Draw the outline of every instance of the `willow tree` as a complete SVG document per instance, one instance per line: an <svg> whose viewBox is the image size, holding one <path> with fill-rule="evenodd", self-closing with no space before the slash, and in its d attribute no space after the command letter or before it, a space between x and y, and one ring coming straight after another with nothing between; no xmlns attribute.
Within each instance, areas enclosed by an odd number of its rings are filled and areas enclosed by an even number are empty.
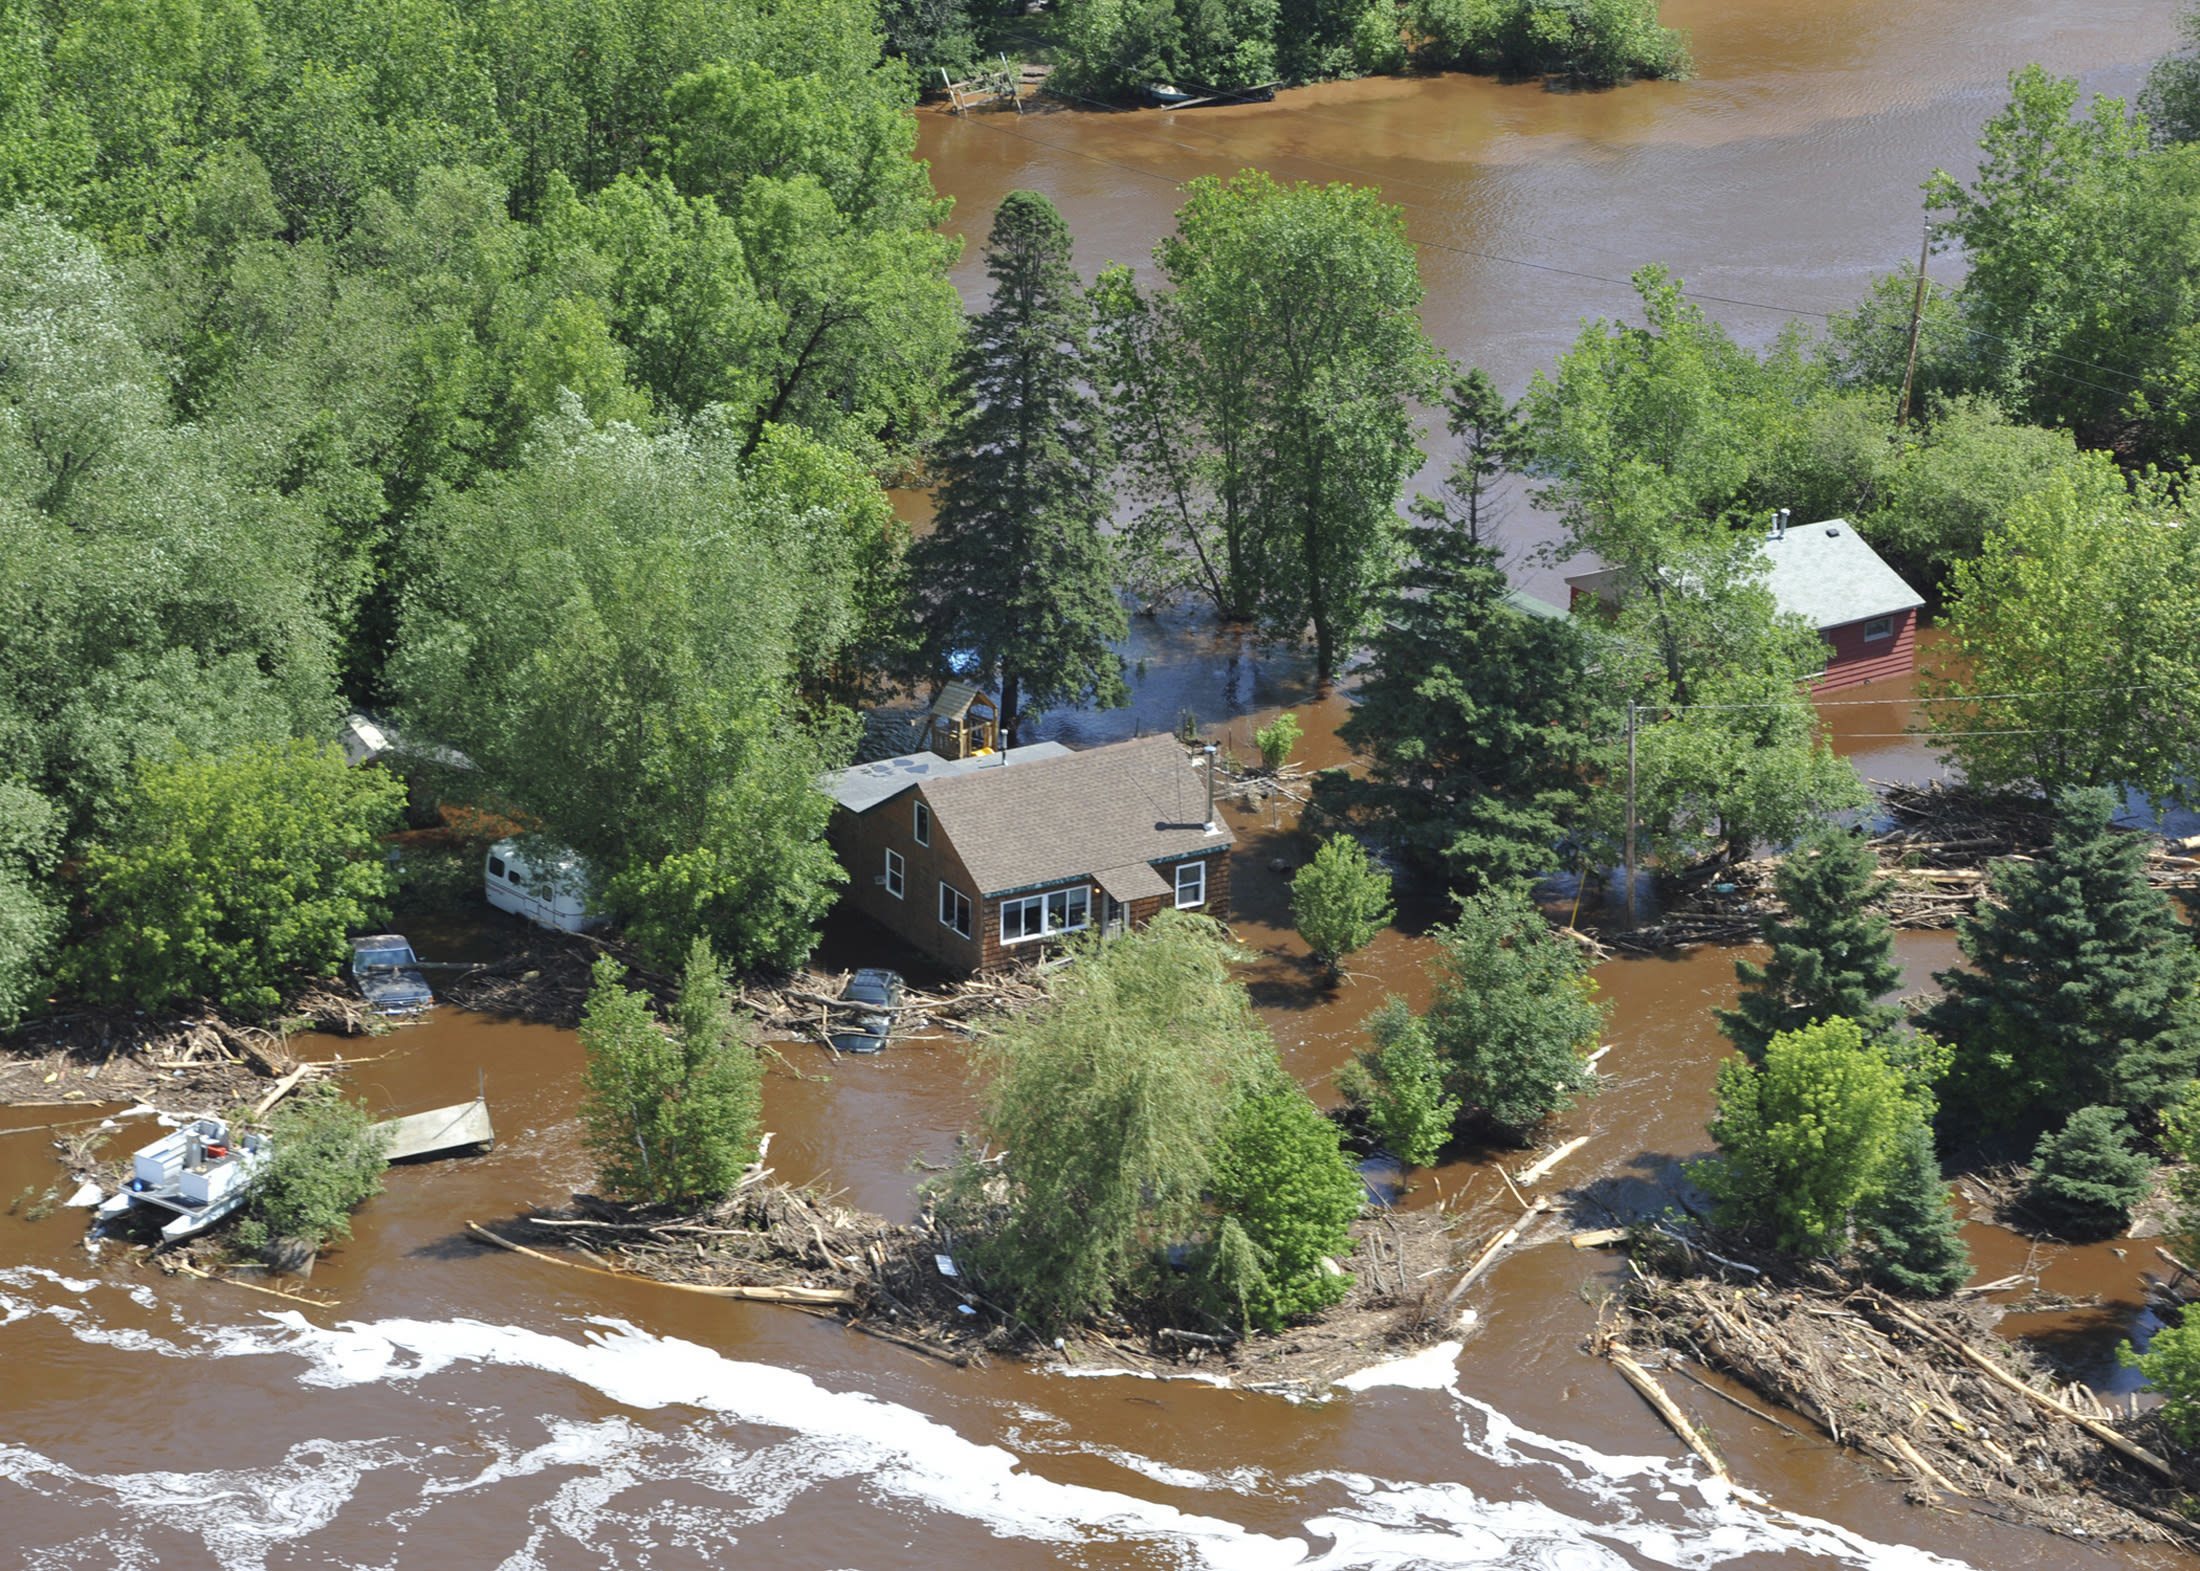
<svg viewBox="0 0 2200 1571"><path fill-rule="evenodd" d="M1169 290L1143 294L1126 268L1110 269L1097 285L1115 425L1141 508L1131 529L1135 546L1230 617L1256 620L1273 635L1294 642L1312 630L1319 679L1327 680L1373 618L1401 557L1400 488L1421 462L1412 405L1435 395L1441 364L1418 319L1423 287L1401 212L1366 189L1281 183L1250 169L1230 180L1200 178L1154 256Z"/></svg>
<svg viewBox="0 0 2200 1571"><path fill-rule="evenodd" d="M979 1043L985 1129L1008 1152L1000 1167L968 1160L950 1175L942 1199L972 1243L971 1256L987 1283L1036 1323L1055 1325L1185 1291L1259 1320L1318 1304L1319 1256L1336 1249L1358 1199L1357 1178L1303 1092L1282 1074L1274 1045L1234 974L1237 950L1211 919L1164 910L1148 927L1089 948L1051 982L1047 1002ZM1169 1272L1172 1250L1189 1257L1189 1282Z"/></svg>
<svg viewBox="0 0 2200 1571"><path fill-rule="evenodd" d="M910 550L910 570L927 656L935 671L957 668L999 681L1001 724L1014 741L1023 708L1093 702L1107 708L1127 700L1118 645L1128 632L1111 549L1102 532L1112 503L1110 448L1097 403L1087 389L1091 312L1071 263L1070 231L1053 204L1039 192L1017 191L1002 199L985 252L995 296L973 326L958 372L959 417L935 464L941 476L936 530Z"/></svg>

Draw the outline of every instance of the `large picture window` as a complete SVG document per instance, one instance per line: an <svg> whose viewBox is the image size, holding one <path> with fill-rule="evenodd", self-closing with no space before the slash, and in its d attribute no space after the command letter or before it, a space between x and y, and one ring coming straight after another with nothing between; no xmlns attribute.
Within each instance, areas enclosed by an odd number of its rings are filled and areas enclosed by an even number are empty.
<svg viewBox="0 0 2200 1571"><path fill-rule="evenodd" d="M905 877L904 860L900 855L889 849L884 852L884 886L890 895L898 899L903 898L905 891Z"/></svg>
<svg viewBox="0 0 2200 1571"><path fill-rule="evenodd" d="M972 936L973 926L972 922L973 912L972 902L958 890L943 882L939 887L939 921L966 939Z"/></svg>
<svg viewBox="0 0 2200 1571"><path fill-rule="evenodd" d="M1002 944L1022 943L1066 932L1080 931L1089 925L1091 891L1087 885L1005 901L1000 905L1000 931Z"/></svg>
<svg viewBox="0 0 2200 1571"><path fill-rule="evenodd" d="M1175 906L1179 909L1192 909L1206 904L1206 870L1204 861L1179 863L1175 870Z"/></svg>

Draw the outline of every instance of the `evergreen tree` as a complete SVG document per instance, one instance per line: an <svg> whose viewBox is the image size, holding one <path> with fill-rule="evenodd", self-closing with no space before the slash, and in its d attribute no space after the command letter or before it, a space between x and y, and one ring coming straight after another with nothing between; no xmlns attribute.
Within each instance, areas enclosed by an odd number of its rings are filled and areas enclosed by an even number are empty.
<svg viewBox="0 0 2200 1571"><path fill-rule="evenodd" d="M1447 429L1463 444L1447 475L1442 497L1417 496L1410 508L1415 517L1440 528L1463 529L1469 545L1493 544L1490 487L1496 477L1522 461L1528 454L1517 411L1505 403L1493 380L1480 368L1472 368L1453 379L1443 398L1448 412Z"/></svg>
<svg viewBox="0 0 2200 1571"><path fill-rule="evenodd" d="M1990 1130L2041 1124L2060 1109L2103 1102L2144 1121L2173 1100L2200 1063L2200 956L2177 922L2166 897L2145 882L2143 841L2110 827L2116 798L2102 787L2068 793L2052 848L2035 862L2003 864L1992 877L1996 899L1959 924L1961 948L1973 967L1935 973L1947 995L1919 1017L1919 1024L1955 1047L1948 1101L1950 1112Z"/></svg>
<svg viewBox="0 0 2200 1571"><path fill-rule="evenodd" d="M1714 1009L1721 1029L1753 1064L1761 1064L1767 1043L1777 1034L1837 1016L1856 1021L1866 1041L1879 1041L1899 1021L1898 1012L1874 1001L1899 983L1891 929L1886 918L1872 909L1877 902L1876 859L1861 838L1825 824L1809 834L1790 851L1775 875L1775 890L1789 912L1788 918L1766 916L1759 928L1772 953L1766 965L1735 961L1742 987L1735 1010Z"/></svg>
<svg viewBox="0 0 2200 1571"><path fill-rule="evenodd" d="M1326 809L1363 820L1406 854L1470 890L1536 877L1558 863L1557 847L1586 800L1595 765L1616 726L1587 672L1587 642L1570 620L1532 615L1511 605L1495 553L1454 525L1416 530L1417 560L1373 639L1358 702L1337 733L1368 760L1364 780L1333 770L1316 778L1315 801Z"/></svg>
<svg viewBox="0 0 2200 1571"><path fill-rule="evenodd" d="M1108 708L1128 700L1117 646L1129 629L1116 589L1113 555L1102 533L1112 502L1109 441L1089 387L1090 308L1072 267L1070 231L1053 204L1039 192L1017 191L1002 199L985 254L995 288L992 304L975 322L959 370L960 417L937 462L941 478L936 530L909 553L927 657L941 670L961 661L1000 684L1000 713L1009 741L1017 738L1022 708L1093 702Z"/></svg>
<svg viewBox="0 0 2200 1571"><path fill-rule="evenodd" d="M1921 1116L1912 1120L1899 1138L1885 1170L1884 1191L1864 1223L1863 1257L1875 1278L1896 1291L1919 1296L1944 1297L1968 1280L1972 1267L1951 1196L1944 1181L1929 1122Z"/></svg>
<svg viewBox="0 0 2200 1571"><path fill-rule="evenodd" d="M2120 1109L2096 1105L2077 1109L2059 1131L2043 1136L2034 1151L2034 1172L2027 1196L2028 1205L2067 1239L2082 1240L2113 1236L2130 1224L2130 1208L2147 1194L2153 1165L2131 1146L2129 1129Z"/></svg>

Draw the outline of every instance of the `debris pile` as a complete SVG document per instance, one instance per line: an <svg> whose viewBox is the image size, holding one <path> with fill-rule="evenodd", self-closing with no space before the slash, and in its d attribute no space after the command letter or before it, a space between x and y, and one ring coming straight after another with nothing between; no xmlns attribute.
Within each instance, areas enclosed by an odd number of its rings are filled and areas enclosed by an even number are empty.
<svg viewBox="0 0 2200 1571"><path fill-rule="evenodd" d="M1838 1445L1855 1449L1907 1484L1911 1501L2092 1539L2114 1537L2200 1548L2200 1526L2179 1511L2200 1477L2164 1458L2168 1448L2151 1418L2110 1406L2081 1384L2057 1386L2027 1351L1990 1330L2001 1311L1978 1302L1924 1303L1889 1298L1817 1264L1802 1268L1773 1256L1723 1260L1684 1246L1660 1251L1654 1272L1635 1265L1622 1292L1607 1306L1592 1351L1653 1366L1677 1354L1671 1368L1725 1404L1797 1434L1795 1426L1689 1373L1687 1359L1732 1378L1778 1409L1807 1421Z"/></svg>
<svg viewBox="0 0 2200 1571"><path fill-rule="evenodd" d="M1997 860L2028 859L2045 850L2053 839L2054 819L2042 803L1982 797L1938 782L1919 786L1874 781L1873 786L1894 825L1869 841L1886 882L1882 906L1895 929L1947 929L1988 897L1990 865ZM1657 922L1634 931L1603 934L1606 943L1617 950L1651 953L1704 944L1739 944L1756 940L1762 918L1786 914L1774 890L1774 876L1783 858L1774 856L1726 864L1701 874L1669 904ZM2167 890L2200 888L2200 844L2156 840L2150 847L2144 871L2152 886Z"/></svg>

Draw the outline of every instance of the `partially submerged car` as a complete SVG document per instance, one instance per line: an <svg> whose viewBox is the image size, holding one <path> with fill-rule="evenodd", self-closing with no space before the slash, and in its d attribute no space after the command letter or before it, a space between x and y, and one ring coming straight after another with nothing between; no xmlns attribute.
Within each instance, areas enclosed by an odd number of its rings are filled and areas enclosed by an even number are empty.
<svg viewBox="0 0 2200 1571"><path fill-rule="evenodd" d="M869 968L857 971L840 994L844 1004L859 1006L852 1020L844 1010L829 1032L829 1040L836 1051L852 1053L875 1053L883 1050L892 1034L905 992L903 979L897 972L887 969Z"/></svg>
<svg viewBox="0 0 2200 1571"><path fill-rule="evenodd" d="M353 938L352 976L369 1006L378 1014L398 1016L420 1013L432 1007L435 1001L408 940L401 935L385 934Z"/></svg>

